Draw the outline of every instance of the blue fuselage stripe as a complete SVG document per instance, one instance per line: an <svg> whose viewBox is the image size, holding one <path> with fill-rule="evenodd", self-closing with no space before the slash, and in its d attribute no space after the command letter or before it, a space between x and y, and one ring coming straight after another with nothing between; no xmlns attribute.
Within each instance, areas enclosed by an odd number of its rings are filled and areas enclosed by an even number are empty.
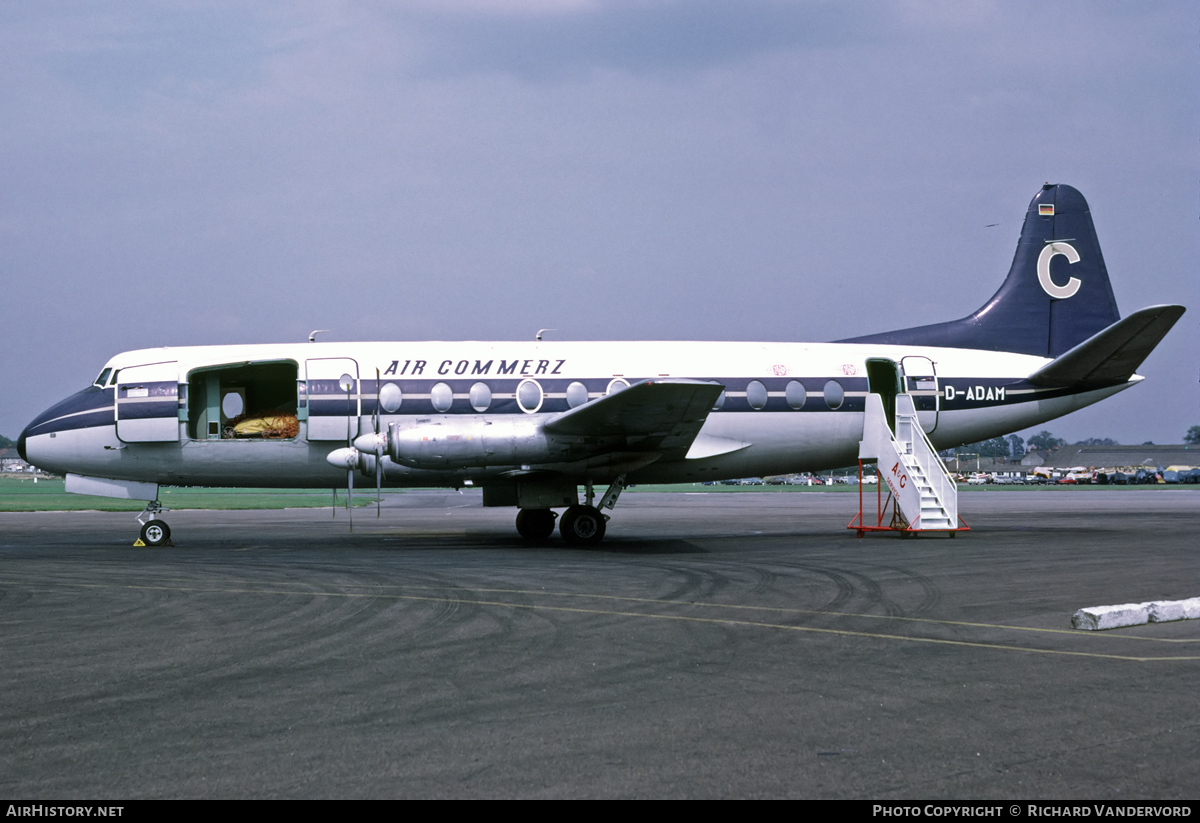
<svg viewBox="0 0 1200 823"><path fill-rule="evenodd" d="M866 378L837 375L833 377L769 377L753 378L764 384L769 394L764 408L753 409L744 395L750 378L702 378L727 386L727 395L721 407L712 414L807 413L861 412L865 408ZM499 415L524 413L513 396L522 380L512 379L495 380L425 378L381 381L380 388L391 383L401 390L401 405L392 412L380 409L385 416L454 414L469 415L482 413L473 409L467 397L473 384L484 381L493 395L485 414ZM1024 379L998 378L952 378L939 381L940 412L1003 406L1075 394L1079 389L1038 387ZM55 432L115 424L114 390L91 387L65 398L34 419L24 431L27 437ZM121 419L138 420L177 418L178 406L174 383L149 384L149 397L121 400L119 414ZM308 417L345 417L348 409L346 394L334 380L312 380L308 386ZM570 408L565 396L568 384L582 382L591 396L606 392L610 378L575 380L559 378L538 381L545 395L539 413L559 413ZM377 405L374 380L360 380L353 391L362 390L364 395L351 394L349 405L352 414L374 415ZM433 408L430 392L437 383L447 383L455 397L449 409L442 413ZM844 400L836 409L830 408L822 397L827 381L836 380L845 392ZM792 380L803 384L807 395L800 409L793 408L783 395ZM932 395L914 397L918 410L933 411L936 400ZM630 377L628 383L636 383L640 379Z"/></svg>

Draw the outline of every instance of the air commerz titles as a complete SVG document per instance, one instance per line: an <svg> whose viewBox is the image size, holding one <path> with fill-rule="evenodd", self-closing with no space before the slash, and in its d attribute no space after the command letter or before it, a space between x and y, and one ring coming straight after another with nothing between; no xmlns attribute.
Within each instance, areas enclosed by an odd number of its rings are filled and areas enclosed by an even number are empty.
<svg viewBox="0 0 1200 823"><path fill-rule="evenodd" d="M451 359L442 360L434 370L429 361L421 359L409 359L402 362L394 359L382 373L383 376L424 375L427 368L439 375L487 375L492 373L494 359L484 361L477 359L473 361L465 359L455 361ZM559 375L566 360L530 359L518 359L510 361L501 359L496 367L496 374L515 375Z"/></svg>

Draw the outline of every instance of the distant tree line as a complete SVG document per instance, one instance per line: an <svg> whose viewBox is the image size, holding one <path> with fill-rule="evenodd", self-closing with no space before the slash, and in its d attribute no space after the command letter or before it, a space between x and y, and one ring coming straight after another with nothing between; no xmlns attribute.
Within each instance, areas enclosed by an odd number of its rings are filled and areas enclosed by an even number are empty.
<svg viewBox="0 0 1200 823"><path fill-rule="evenodd" d="M1028 451L1052 452L1067 445L1067 440L1055 436L1048 430L1042 430L1029 438L1027 442L1015 434L967 444L941 452L944 457L956 457L960 455L977 455L994 459L1020 461ZM1093 437L1077 441L1071 445L1082 446L1116 446L1121 444L1113 438L1097 438ZM1184 443L1190 445L1200 445L1200 424L1189 428L1184 437ZM1154 445L1153 441L1146 441L1141 445Z"/></svg>
<svg viewBox="0 0 1200 823"><path fill-rule="evenodd" d="M1056 437L1048 430L1042 430L1029 438L1028 442L1016 434L968 444L955 448L944 454L951 456L970 454L1001 460L1020 461L1028 451L1052 452L1068 444L1065 439ZM1103 446L1120 445L1117 441L1111 438L1089 438L1072 444L1082 446ZM1196 428L1196 436L1200 440L1200 425Z"/></svg>
<svg viewBox="0 0 1200 823"><path fill-rule="evenodd" d="M956 457L960 455L977 455L981 457L989 457L995 460L1012 460L1019 461L1025 453L1024 440L1015 434L1008 437L998 437L983 441L963 445L943 453L944 456Z"/></svg>

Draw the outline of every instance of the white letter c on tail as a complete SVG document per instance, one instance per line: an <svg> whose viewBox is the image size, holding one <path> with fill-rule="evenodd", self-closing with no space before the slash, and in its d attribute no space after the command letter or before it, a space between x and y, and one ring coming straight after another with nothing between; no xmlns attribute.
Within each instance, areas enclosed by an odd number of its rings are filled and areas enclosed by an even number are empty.
<svg viewBox="0 0 1200 823"><path fill-rule="evenodd" d="M1039 256L1037 264L1038 279L1041 286L1046 293L1053 298L1060 299L1066 299L1076 294L1082 282L1077 278L1071 276L1065 285L1059 286L1054 283L1050 275L1050 260L1057 255L1064 255L1070 264L1079 262L1080 256L1074 247L1067 243L1059 242L1052 242L1045 246Z"/></svg>

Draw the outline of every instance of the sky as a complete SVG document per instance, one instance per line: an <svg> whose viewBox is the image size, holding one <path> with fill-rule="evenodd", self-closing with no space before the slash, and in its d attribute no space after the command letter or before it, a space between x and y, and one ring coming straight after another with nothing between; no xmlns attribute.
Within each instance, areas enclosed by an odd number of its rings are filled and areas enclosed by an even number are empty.
<svg viewBox="0 0 1200 823"><path fill-rule="evenodd" d="M1200 418L1197 253L1200 249L1200 12L1189 2L786 2L779 0L413 0L409 2L18 2L0 1L0 379L0 433L13 439L38 412L89 383L113 353L156 346L305 340L313 328L331 329L325 340L530 339L543 327L560 339L832 340L962 317L986 302L1007 274L1026 207L1043 182L1069 183L1087 197L1122 313L1159 302L1191 308L1140 370L1144 384L1044 427L1069 441L1105 436L1123 443L1177 443Z"/></svg>

